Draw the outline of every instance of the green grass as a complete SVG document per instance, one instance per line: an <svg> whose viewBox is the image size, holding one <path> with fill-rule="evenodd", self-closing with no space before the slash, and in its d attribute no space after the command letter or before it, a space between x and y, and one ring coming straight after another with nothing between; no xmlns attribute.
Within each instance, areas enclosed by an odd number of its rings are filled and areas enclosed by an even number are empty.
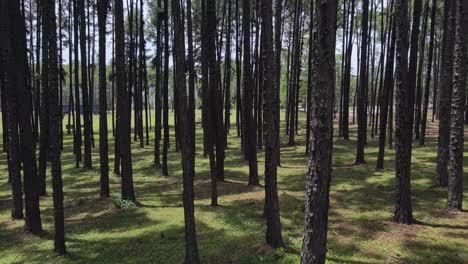
<svg viewBox="0 0 468 264"><path fill-rule="evenodd" d="M2 153L0 159L0 240L0 263L182 263L184 255L184 234L180 156L175 152L172 133L169 157L169 177L161 176L160 170L153 166L153 131L151 131L151 145L141 149L136 141L133 145L133 162L135 193L140 204L137 208L117 209L115 203L120 195L120 178L111 175L111 199L99 199L99 159L98 148L93 149L93 171L74 167L71 136L65 134L64 151L62 157L65 200L65 225L68 255L60 256L53 252L53 213L50 178L48 173L48 196L41 198L41 211L45 234L41 237L23 234L23 221L10 221L11 190L7 180L6 155ZM395 224L392 220L394 205L394 151L387 148L385 170L376 172L377 138L370 138L366 151L367 165L353 166L356 140L354 136L350 141L334 140L334 166L331 192L327 262L333 263L466 263L468 256L468 214L464 212L451 212L446 209L447 189L432 187L431 180L435 173L436 139L433 130L437 125L430 123L428 144L424 147L415 146L413 151L412 196L414 215L420 224L408 226ZM298 263L302 240L304 195L308 158L304 155L305 135L303 118L296 147L286 147L287 137L282 134L281 158L283 167L279 168L278 175L282 228L287 247L275 252L264 244L265 221L262 216L264 193L262 187L247 187L248 167L240 152L240 144L233 125L225 162L226 183L219 183L219 207L210 207L209 161L202 154L202 129L197 125L196 188L195 212L199 251L202 263ZM263 183L263 152L259 151L259 173ZM98 120L95 116L95 140L98 147ZM112 168L113 158L111 154L110 163ZM113 143L109 152L113 154ZM468 204L465 194L464 205ZM355 136L355 126L351 133Z"/></svg>

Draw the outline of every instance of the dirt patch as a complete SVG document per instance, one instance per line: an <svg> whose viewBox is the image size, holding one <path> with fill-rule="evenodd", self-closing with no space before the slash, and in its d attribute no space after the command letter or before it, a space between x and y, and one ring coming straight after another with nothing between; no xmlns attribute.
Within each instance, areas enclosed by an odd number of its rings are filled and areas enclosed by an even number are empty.
<svg viewBox="0 0 468 264"><path fill-rule="evenodd" d="M450 218L448 219L456 218L460 213L461 212L454 211L442 208L443 209L435 209L433 215L437 218Z"/></svg>
<svg viewBox="0 0 468 264"><path fill-rule="evenodd" d="M418 232L424 227L421 226L416 224L410 225L405 225L392 222L389 221L384 223L387 225L389 230L393 237L399 240L407 239L411 239L416 237Z"/></svg>
<svg viewBox="0 0 468 264"><path fill-rule="evenodd" d="M263 256L272 254L275 251L270 245L266 244L259 244L261 245L257 245L252 248L252 253L256 256Z"/></svg>

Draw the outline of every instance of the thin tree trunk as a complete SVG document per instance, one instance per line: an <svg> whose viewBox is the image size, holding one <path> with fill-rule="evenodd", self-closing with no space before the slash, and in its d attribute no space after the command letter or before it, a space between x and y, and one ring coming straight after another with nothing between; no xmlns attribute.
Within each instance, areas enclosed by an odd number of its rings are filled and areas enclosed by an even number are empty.
<svg viewBox="0 0 468 264"><path fill-rule="evenodd" d="M194 140L194 130L190 128L194 125L189 123L194 121L188 116L193 114L188 106L187 101L185 70L185 59L184 22L181 18L180 4L179 1L172 1L171 9L174 28L174 39L175 69L177 85L174 87L177 89L175 101L180 112L178 125L180 129L181 146L183 174L183 198L185 226L185 236L186 246L185 263L200 263L196 238L196 233L194 213L194 190L193 181L195 174L194 168L195 166L195 155L192 141Z"/></svg>
<svg viewBox="0 0 468 264"><path fill-rule="evenodd" d="M49 69L50 77L48 102L49 106L49 120L50 150L51 170L53 193L54 221L55 232L54 235L54 251L60 254L65 254L66 252L64 226L64 215L62 174L61 161L60 133L61 115L62 111L59 104L59 72L57 58L58 58L57 49L57 31L55 9L55 1L51 0L42 0L47 2L46 9L48 14L46 16L48 25L47 30L49 53Z"/></svg>
<svg viewBox="0 0 468 264"><path fill-rule="evenodd" d="M368 80L367 72L367 68L368 36L368 20L369 4L369 0L363 0L362 7L363 7L362 22L362 33L361 31L362 40L360 49L361 49L360 59L359 86L357 90L357 109L358 131L358 138L356 148L356 157L355 164L361 164L365 163L364 152L364 148L366 143L367 127L366 98L366 92Z"/></svg>
<svg viewBox="0 0 468 264"><path fill-rule="evenodd" d="M345 74L344 78L343 101L343 107L342 132L344 140L349 140L349 107L351 80L351 62L353 47L354 18L355 10L355 0L351 0L351 16L349 36L348 41L346 55L346 64L345 62L346 68L344 74Z"/></svg>
<svg viewBox="0 0 468 264"><path fill-rule="evenodd" d="M452 96L453 66L454 35L455 21L455 9L453 1L446 0L444 3L444 33L442 42L441 83L438 99L438 112L439 120L438 143L438 151L436 167L436 175L434 180L434 184L440 186L448 186L448 166L449 154L450 132L450 117Z"/></svg>
<svg viewBox="0 0 468 264"><path fill-rule="evenodd" d="M393 70L395 57L396 32L395 27L396 22L395 22L393 16L390 20L390 32L389 36L392 36L388 39L390 43L387 55L387 60L385 70L385 78L380 100L380 122L379 127L380 131L379 138L379 149L376 169L383 169L384 165L385 145L386 141L387 125L388 112L389 104L394 103L390 101L392 89L394 82L393 78L394 74ZM393 0L392 1L392 10L393 8Z"/></svg>
<svg viewBox="0 0 468 264"><path fill-rule="evenodd" d="M78 9L80 20L80 48L81 62L80 60L81 68L81 84L83 107L84 133L84 162L83 164L84 168L90 169L92 168L91 151L92 140L91 135L92 131L91 129L89 97L88 78L87 52L86 45L86 27L85 0L78 0Z"/></svg>
<svg viewBox="0 0 468 264"><path fill-rule="evenodd" d="M284 245L281 232L281 227L277 185L277 164L276 155L278 147L276 137L276 125L277 121L275 120L278 116L276 112L277 109L275 103L276 99L275 84L275 54L273 48L272 0L262 0L262 42L263 46L262 53L262 62L264 73L262 82L263 82L264 101L263 110L265 125L265 202L267 226L266 235L266 242L274 248L278 248Z"/></svg>
<svg viewBox="0 0 468 264"><path fill-rule="evenodd" d="M108 1L106 0L99 0L98 5L99 47L99 108L100 106L99 132L100 165L100 197L109 197L110 193L109 188L109 176L108 153L108 138L107 115L107 98L106 75L106 24Z"/></svg>
<svg viewBox="0 0 468 264"><path fill-rule="evenodd" d="M161 156L160 149L162 116L161 113L162 108L161 105L161 92L162 80L161 76L162 62L162 48L163 46L161 42L162 29L162 25L163 19L160 12L158 13L156 29L156 62L155 66L156 68L155 91L155 128L154 159L154 163L156 167L161 167L160 156ZM161 7L161 0L158 0L157 3L158 11Z"/></svg>
<svg viewBox="0 0 468 264"><path fill-rule="evenodd" d="M419 58L417 73L417 77L415 109L415 119L414 130L415 138L419 140L420 139L420 135L422 108L422 96L423 92L422 91L423 81L422 74L424 65L425 49L425 43L427 35L427 28L429 8L429 0L426 0L424 6L423 17L422 32L420 36L419 43Z"/></svg>
<svg viewBox="0 0 468 264"><path fill-rule="evenodd" d="M430 36L429 47L428 62L426 68L425 82L424 95L423 108L421 122L421 129L419 141L419 145L421 146L425 145L426 130L427 124L427 119L429 102L430 90L430 85L431 81L434 47L434 38L435 32L436 16L437 4L436 0L432 1L431 17ZM435 97L432 99L435 100ZM434 112L434 107L433 110Z"/></svg>
<svg viewBox="0 0 468 264"><path fill-rule="evenodd" d="M254 129L255 126L252 114L252 91L254 87L252 80L252 70L250 61L251 57L250 40L250 22L251 18L250 1L246 0L242 0L243 14L242 18L243 34L243 77L243 119L244 123L243 130L245 130L245 142L247 158L249 163L249 185L259 185L256 145L256 132Z"/></svg>

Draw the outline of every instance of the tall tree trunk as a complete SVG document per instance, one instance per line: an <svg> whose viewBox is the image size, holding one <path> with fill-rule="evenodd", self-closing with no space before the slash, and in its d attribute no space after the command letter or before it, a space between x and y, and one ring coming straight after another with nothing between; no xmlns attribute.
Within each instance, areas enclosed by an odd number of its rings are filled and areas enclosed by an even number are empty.
<svg viewBox="0 0 468 264"><path fill-rule="evenodd" d="M98 5L98 16L99 38L99 108L100 106L99 131L100 167L100 197L109 197L110 192L109 189L109 176L108 153L108 138L107 115L107 98L106 75L106 25L108 2L107 0L99 0Z"/></svg>
<svg viewBox="0 0 468 264"><path fill-rule="evenodd" d="M423 81L422 74L424 65L425 49L425 45L427 34L427 28L429 8L429 0L426 0L424 5L423 18L422 31L419 38L419 53L417 75L416 91L415 108L414 134L416 139L420 139L421 116L422 106L422 91Z"/></svg>
<svg viewBox="0 0 468 264"><path fill-rule="evenodd" d="M224 134L225 138L224 140L227 147L227 136L229 133L230 128L231 102L231 44L232 41L231 36L231 10L232 0L228 0L228 12L226 37L225 66L224 88L225 94L225 112Z"/></svg>
<svg viewBox="0 0 468 264"><path fill-rule="evenodd" d="M87 54L86 41L86 23L85 4L85 0L78 0L78 9L80 20L80 48L81 62L80 60L81 68L81 84L83 107L84 133L84 159L83 166L88 169L92 168L91 151L92 140L91 136L92 130L91 131L90 110L89 99L88 76Z"/></svg>
<svg viewBox="0 0 468 264"><path fill-rule="evenodd" d="M242 25L243 27L243 80L243 121L244 125L243 128L245 137L245 144L247 157L249 164L249 185L259 185L256 145L256 131L253 129L255 125L252 114L252 102L254 85L252 81L252 70L250 60L251 60L250 37L250 22L251 18L250 5L250 1L246 0L242 0L243 7Z"/></svg>
<svg viewBox="0 0 468 264"><path fill-rule="evenodd" d="M276 123L275 126L276 134L277 154L276 152L277 165L280 166L281 162L280 154L281 150L280 131L280 100L281 78L281 62L282 40L282 20L283 0L275 0L275 24L274 28L275 40L275 66L276 64L275 73L275 97L274 95L275 102L274 102L276 110L277 117L275 119Z"/></svg>
<svg viewBox="0 0 468 264"><path fill-rule="evenodd" d="M242 72L241 64L242 50L242 37L239 32L240 30L240 22L239 1L236 1L236 116L237 136L241 138L241 146L243 150L243 153L245 153L245 140L243 136L242 128L242 124L245 124L242 120L243 115L242 106L241 82Z"/></svg>
<svg viewBox="0 0 468 264"><path fill-rule="evenodd" d="M265 126L264 134L265 136L265 203L267 227L266 234L266 240L268 244L275 248L281 247L284 245L281 232L281 228L277 184L277 152L279 147L276 137L276 118L278 117L277 110L275 103L276 99L275 84L275 54L273 48L272 0L262 0L262 40L263 48L262 57L264 74L263 75L263 84L264 100L263 111Z"/></svg>
<svg viewBox="0 0 468 264"><path fill-rule="evenodd" d="M54 235L54 251L60 254L66 254L64 227L64 219L63 190L62 177L61 158L60 135L61 114L62 110L59 104L59 77L57 43L57 31L55 9L55 0L42 0L47 2L45 10L47 10L44 16L47 17L47 38L49 50L49 87L48 102L49 106L48 110L49 120L50 152L51 170L53 193L54 221L55 232Z"/></svg>
<svg viewBox="0 0 468 264"><path fill-rule="evenodd" d="M413 224L412 213L410 176L411 172L411 161L412 125L411 127L412 117L407 113L412 113L411 109L410 88L412 87L409 83L407 53L408 55L408 29L409 25L408 16L408 0L396 0L396 11L395 15L396 31L396 71L395 75L396 91L396 119L395 134L396 156L395 168L396 182L396 200L394 216L394 220L401 224Z"/></svg>
<svg viewBox="0 0 468 264"><path fill-rule="evenodd" d="M313 89L311 115L311 128L309 158L309 169L307 177L304 233L301 256L301 263L306 264L315 263L320 264L325 263L326 253L329 200L329 195L332 167L333 123L333 105L335 84L334 80L335 74L335 55L337 0L316 0L314 23L315 33L313 39L315 48L313 57L314 67L314 75L312 85Z"/></svg>
<svg viewBox="0 0 468 264"><path fill-rule="evenodd" d="M18 130L18 115L19 111L18 96L17 89L22 80L17 80L18 77L23 78L26 76L17 76L16 72L22 69L21 61L17 60L14 55L26 52L18 44L21 38L25 38L12 29L17 26L17 23L24 23L19 13L19 6L17 1L4 1L0 3L0 37L3 41L0 41L0 72L2 80L2 95L5 99L2 103L2 110L6 111L7 119L2 121L6 123L7 131L3 129L3 133L8 135L8 138L3 142L7 147L8 178L12 189L12 206L11 215L12 219L21 219L24 217L23 212L23 197L21 178L21 158L20 141Z"/></svg>
<svg viewBox="0 0 468 264"><path fill-rule="evenodd" d="M194 56L193 38L192 5L192 0L187 0L186 4L187 6L187 33L188 49L189 85L189 100L188 105L190 116L189 114L190 132L194 137L194 139L192 142L192 146L195 153L196 148L196 139L195 141L196 136L195 117L195 82L196 76Z"/></svg>
<svg viewBox="0 0 468 264"><path fill-rule="evenodd" d="M192 141L194 140L194 130L189 128L194 125L189 123L194 121L189 117L191 110L188 106L188 99L186 91L185 64L185 59L184 22L181 17L180 2L176 1L172 1L171 9L174 28L174 45L176 84L175 88L177 89L175 101L180 112L178 124L181 142L180 147L181 147L183 174L183 202L184 206L185 236L186 246L185 263L200 263L196 238L196 234L194 212L194 189L193 182L195 171L195 155Z"/></svg>
<svg viewBox="0 0 468 264"><path fill-rule="evenodd" d="M169 15L168 7L169 3L169 0L165 0L164 9L164 74L162 87L163 109L163 136L162 165L162 174L165 176L169 176L168 171L167 156L169 145L169 117L168 113L169 105L168 96L169 68Z"/></svg>
<svg viewBox="0 0 468 264"><path fill-rule="evenodd" d="M344 140L349 140L349 107L351 80L351 62L353 47L354 18L355 10L355 0L351 0L351 16L349 36L348 41L346 54L345 58L346 62L345 61L346 68L344 72L344 79L343 100L343 107L342 132Z"/></svg>
<svg viewBox="0 0 468 264"><path fill-rule="evenodd" d="M15 26L13 33L18 35L12 38L15 42L13 46L14 50L13 58L18 67L11 65L10 69L15 69L16 88L18 101L18 105L21 106L21 111L18 112L19 137L23 170L25 211L25 225L24 229L26 233L39 234L43 233L42 226L39 202L39 178L37 172L36 162L35 141L33 131L33 124L31 121L31 93L25 81L27 74L27 68L26 32L24 20L20 13L20 3L17 1L7 1L13 4L14 11L8 12L15 17Z"/></svg>
<svg viewBox="0 0 468 264"><path fill-rule="evenodd" d="M410 86L409 88L410 106L409 110L411 121L410 123L411 127L411 138L413 135L414 113L415 97L416 83L417 79L418 57L419 49L420 23L421 18L422 6L422 0L414 0L413 9L413 13L411 33L410 44L409 64L408 71L408 81ZM424 56L421 52L422 56Z"/></svg>
<svg viewBox="0 0 468 264"><path fill-rule="evenodd" d="M464 0L457 0L454 8L456 9L454 61L453 82L453 93L451 111L449 158L448 166L449 170L448 191L448 205L450 209L462 211L463 193L463 173L464 137L464 116L466 96L466 89L467 85L466 80L467 75L466 54L466 46L465 41L468 30L468 25L465 24L464 15Z"/></svg>
<svg viewBox="0 0 468 264"><path fill-rule="evenodd" d="M116 39L116 72L118 96L118 124L121 167L121 194L123 199L127 199L135 201L135 196L133 186L132 163L130 136L130 128L129 91L126 83L125 68L125 37L124 26L123 7L122 0L115 0L115 7Z"/></svg>
<svg viewBox="0 0 468 264"><path fill-rule="evenodd" d="M223 111L222 90L221 79L216 54L216 4L215 0L207 0L206 9L207 21L207 38L209 77L209 91L210 89L209 98L210 98L209 105L209 109L211 117L212 127L212 134L216 150L216 166L215 164L216 172L216 180L220 181L224 181L225 138L222 111Z"/></svg>
<svg viewBox="0 0 468 264"><path fill-rule="evenodd" d="M305 152L307 156L309 154L310 134L310 125L311 113L310 113L312 105L312 89L309 89L309 87L312 87L313 70L313 48L314 50L313 43L313 18L314 12L313 5L313 1L311 1L310 12L309 32L308 67L307 95L306 102L306 141ZM340 121L343 119L342 112L340 109ZM341 133L342 129L340 124L339 129L339 133ZM345 30L344 29L342 34L345 34ZM342 101L339 106L342 107ZM343 43L345 37L343 36ZM342 92L340 96L342 99ZM344 0L344 6L346 5ZM343 84L343 81L340 82ZM343 49L344 51L344 46Z"/></svg>
<svg viewBox="0 0 468 264"><path fill-rule="evenodd" d="M161 155L160 151L161 131L162 118L161 111L162 110L161 103L162 103L161 99L162 73L161 75L162 65L162 37L161 39L162 31L162 24L163 20L162 13L158 12L156 30L156 61L155 65L156 69L155 82L155 127L154 134L155 132L154 153L154 162L155 166L160 167L161 165L160 157ZM157 3L158 10L160 10L161 6L161 0L158 0Z"/></svg>
<svg viewBox="0 0 468 264"><path fill-rule="evenodd" d="M358 138L356 148L356 158L355 163L360 164L365 163L364 152L364 148L366 143L367 131L366 95L367 84L368 82L367 69L368 37L368 24L369 0L363 0L362 5L363 10L362 19L362 30L361 35L362 37L360 58L359 85L357 91L357 109L358 131Z"/></svg>
<svg viewBox="0 0 468 264"><path fill-rule="evenodd" d="M430 90L430 86L431 80L433 59L434 47L434 38L435 32L436 16L437 4L436 0L432 1L431 17L430 36L429 47L428 62L426 68L425 82L424 95L423 108L421 122L421 128L419 141L419 145L421 146L425 145L426 130L427 124L427 119L429 102ZM435 96L432 100L436 100ZM433 110L434 112L434 107Z"/></svg>
<svg viewBox="0 0 468 264"><path fill-rule="evenodd" d="M40 96L40 103L39 120L40 124L39 147L39 162L40 196L46 196L46 173L47 163L49 156L49 114L48 116L49 109L48 98L49 90L48 92L49 80L49 70L50 64L49 57L48 34L50 34L47 13L45 2L40 4L42 15L41 13L42 25L42 66Z"/></svg>
<svg viewBox="0 0 468 264"><path fill-rule="evenodd" d="M73 13L72 5L73 5L72 1L69 1L68 6L68 24L69 22L68 29L68 43L69 59L68 63L69 68L68 72L69 76L69 98L68 115L67 134L69 135L73 129L73 151L75 154L75 129L76 131L75 124L74 112L73 85L73 59L72 55L73 53L72 30L73 32L72 25L72 11ZM73 122L73 125L70 123Z"/></svg>
<svg viewBox="0 0 468 264"><path fill-rule="evenodd" d="M387 127L388 110L390 102L391 93L394 82L393 78L394 74L395 47L396 37L395 22L393 16L390 20L390 32L389 37L391 35L389 40L390 44L387 53L387 58L385 70L385 78L383 88L381 92L380 105L380 122L379 127L380 131L379 138L379 149L376 169L384 169L384 160L386 139ZM392 1L392 9L393 7L393 0Z"/></svg>
<svg viewBox="0 0 468 264"><path fill-rule="evenodd" d="M79 82L79 43L79 19L78 6L77 4L78 0L73 0L74 17L73 21L74 25L74 58L74 88L75 95L74 99L76 120L74 137L74 147L75 161L76 167L79 167L80 163L82 160L82 153L81 149L82 145L81 107L80 101Z"/></svg>
<svg viewBox="0 0 468 264"><path fill-rule="evenodd" d="M206 151L209 157L210 163L211 191L211 206L218 206L217 189L216 164L215 148L216 138L216 112L215 100L216 78L216 71L217 67L215 60L216 56L214 42L215 35L214 28L209 26L209 23L213 23L209 17L209 12L214 12L213 7L213 3L209 3L211 11L209 10L207 1L202 1L201 5L202 11L201 39L202 49L202 81L204 112L204 131L206 142Z"/></svg>
<svg viewBox="0 0 468 264"><path fill-rule="evenodd" d="M436 167L436 175L434 180L434 184L440 186L448 186L448 166L449 154L450 132L450 117L452 96L453 66L453 62L455 19L455 7L453 1L446 0L444 3L444 33L442 42L441 83L438 99L439 104L438 107L439 125L438 138L438 151Z"/></svg>

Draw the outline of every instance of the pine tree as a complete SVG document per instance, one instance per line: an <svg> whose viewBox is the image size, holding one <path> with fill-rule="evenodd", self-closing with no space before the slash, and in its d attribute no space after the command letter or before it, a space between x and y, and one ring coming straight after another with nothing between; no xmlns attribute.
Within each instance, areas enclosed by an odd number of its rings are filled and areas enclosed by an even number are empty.
<svg viewBox="0 0 468 264"><path fill-rule="evenodd" d="M396 182L396 202L394 216L394 220L401 224L413 224L411 197L411 187L410 183L411 163L411 147L412 139L411 135L412 129L411 123L413 118L407 113L412 113L410 104L412 103L410 97L411 92L410 90L407 55L408 53L408 36L407 32L409 24L408 17L408 0L396 0L395 20L396 26L396 70L395 74L396 96L396 117L395 134L396 156L395 168Z"/></svg>
<svg viewBox="0 0 468 264"><path fill-rule="evenodd" d="M309 150L309 169L307 177L304 233L301 256L301 263L305 264L316 263L325 263L327 244L327 235L329 200L329 195L332 167L333 123L333 109L335 65L336 19L338 2L334 0L315 0L315 10L314 23L315 33L313 37L314 45L313 63L315 70L312 85L313 89L312 93L311 122L311 130Z"/></svg>
<svg viewBox="0 0 468 264"><path fill-rule="evenodd" d="M106 74L106 23L108 4L108 0L98 0L98 16L99 38L99 104L100 108L99 123L99 140L100 158L100 183L101 187L100 192L100 197L109 197L109 183L108 138L107 115L107 97Z"/></svg>
<svg viewBox="0 0 468 264"><path fill-rule="evenodd" d="M466 96L466 89L467 85L466 80L467 76L466 53L467 52L465 40L468 32L468 26L464 22L465 11L464 8L464 0L457 0L454 7L456 9L455 26L455 39L453 75L453 93L451 109L450 134L449 156L448 169L449 167L448 194L448 202L449 208L456 210L462 210L463 192L463 178L464 132L464 116Z"/></svg>

